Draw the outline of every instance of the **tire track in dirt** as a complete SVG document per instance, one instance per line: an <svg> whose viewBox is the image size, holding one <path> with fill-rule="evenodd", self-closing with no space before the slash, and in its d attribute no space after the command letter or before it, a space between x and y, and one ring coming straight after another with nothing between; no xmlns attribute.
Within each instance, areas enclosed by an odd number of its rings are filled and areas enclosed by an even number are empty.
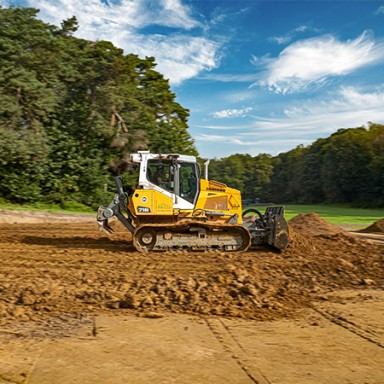
<svg viewBox="0 0 384 384"><path fill-rule="evenodd" d="M235 361L247 377L255 384L272 384L261 371L255 367L252 363L243 347L220 318L206 318L205 321L207 326L214 336L223 347L225 352Z"/></svg>
<svg viewBox="0 0 384 384"><path fill-rule="evenodd" d="M379 335L377 335L375 331L365 328L355 323L342 315L335 314L328 310L323 310L313 306L311 308L325 319L332 323L337 325L343 328L359 337L360 337L376 345L381 348L384 348L384 343L380 339Z"/></svg>

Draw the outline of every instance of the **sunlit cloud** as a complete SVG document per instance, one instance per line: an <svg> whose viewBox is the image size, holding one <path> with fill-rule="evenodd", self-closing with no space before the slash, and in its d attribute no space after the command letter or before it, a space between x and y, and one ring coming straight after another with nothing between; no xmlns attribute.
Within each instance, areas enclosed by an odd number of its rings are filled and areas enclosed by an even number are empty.
<svg viewBox="0 0 384 384"><path fill-rule="evenodd" d="M155 57L157 65L156 69L166 77L174 85L178 85L187 79L195 77L202 71L208 71L217 67L220 61L218 53L220 44L204 36L202 23L194 17L192 9L180 0L125 0L104 2L100 0L25 0L24 5L40 9L39 17L46 22L58 26L66 19L76 16L80 27L74 36L94 41L99 40L106 40L125 50L125 54L134 53L143 58L147 56ZM169 28L165 34L149 32L151 26L159 26ZM12 5L12 1L0 0L0 4L7 6ZM192 29L201 30L201 37L197 32L192 36L188 33Z"/></svg>
<svg viewBox="0 0 384 384"><path fill-rule="evenodd" d="M54 24L58 24L61 20L76 15L80 23L80 31L90 26L95 27L103 27L107 25L133 28L143 28L150 25L159 25L169 27L181 28L187 30L201 26L200 22L193 18L189 7L182 4L180 0L122 0L116 3L111 1L107 3L100 0L85 0L81 1L71 0L26 0L25 3L41 10L41 16L45 19L50 19Z"/></svg>
<svg viewBox="0 0 384 384"><path fill-rule="evenodd" d="M245 107L247 108L239 109L230 109L218 111L211 114L214 118L230 118L243 117L253 110L253 108L251 107Z"/></svg>
<svg viewBox="0 0 384 384"><path fill-rule="evenodd" d="M174 35L170 36L156 35L139 35L133 34L129 36L116 36L116 46L125 47L125 51L137 54L141 57L150 56L154 56L158 64L157 68L166 78L170 79L172 84L177 85L181 83L185 80L197 76L202 70L211 70L217 66L219 61L217 54L218 47L215 42L199 37L192 37L184 35Z"/></svg>
<svg viewBox="0 0 384 384"><path fill-rule="evenodd" d="M282 94L300 92L307 90L311 87L318 87L325 83L330 77L346 75L356 70L384 59L384 44L375 42L371 33L366 31L356 39L343 42L330 35L297 41L286 48L280 53L279 57L270 62L267 66L262 79L256 84L268 88L272 91Z"/></svg>

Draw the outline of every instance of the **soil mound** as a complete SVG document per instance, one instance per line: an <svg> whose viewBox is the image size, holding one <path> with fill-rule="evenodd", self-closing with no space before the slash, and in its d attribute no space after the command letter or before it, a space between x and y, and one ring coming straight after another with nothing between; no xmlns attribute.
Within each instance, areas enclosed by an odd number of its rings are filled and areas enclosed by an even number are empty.
<svg viewBox="0 0 384 384"><path fill-rule="evenodd" d="M314 236L321 235L333 235L338 234L346 232L336 225L330 223L325 220L315 213L309 213L307 214L300 214L292 218L289 222L289 226L298 232L304 235Z"/></svg>
<svg viewBox="0 0 384 384"><path fill-rule="evenodd" d="M309 254L313 251L316 246L314 242L310 239L312 238L303 234L296 230L295 230L293 225L289 224L289 241L288 248L290 251L295 253L296 255L301 254Z"/></svg>
<svg viewBox="0 0 384 384"><path fill-rule="evenodd" d="M362 229L356 232L365 233L384 233L384 219L381 219L375 222L371 225L364 229Z"/></svg>

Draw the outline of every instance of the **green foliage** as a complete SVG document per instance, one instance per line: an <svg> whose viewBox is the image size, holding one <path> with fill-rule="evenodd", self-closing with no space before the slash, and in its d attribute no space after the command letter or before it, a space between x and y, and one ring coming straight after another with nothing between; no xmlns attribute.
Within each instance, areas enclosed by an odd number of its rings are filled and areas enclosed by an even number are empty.
<svg viewBox="0 0 384 384"><path fill-rule="evenodd" d="M262 154L255 157L249 155L236 154L221 160L214 159L210 162L209 171L209 178L222 182L233 188L241 190L242 192L243 199L253 199L256 197L265 201L268 199L268 188L273 171L273 160L271 156L266 154Z"/></svg>
<svg viewBox="0 0 384 384"><path fill-rule="evenodd" d="M69 212L85 214L91 214L95 215L96 211L85 205L75 202L71 201L67 202L63 205L56 204L52 203L39 202L20 204L11 203L4 199L0 197L0 209L10 210L27 211L45 212L58 213L69 213Z"/></svg>
<svg viewBox="0 0 384 384"><path fill-rule="evenodd" d="M361 207L384 207L384 126L370 123L367 128L342 129L325 139L320 139L307 147L300 146L290 151L272 158L267 155L261 155L254 157L239 154L211 162L211 177L241 190L244 200L259 198L263 202L309 204L317 204L321 203L336 204L344 203Z"/></svg>
<svg viewBox="0 0 384 384"><path fill-rule="evenodd" d="M16 202L27 202L36 201L43 198L42 184L47 167L48 151L47 140L42 136L29 131L21 132L10 131L0 128L0 196Z"/></svg>
<svg viewBox="0 0 384 384"><path fill-rule="evenodd" d="M66 200L96 208L114 188L112 176L126 171L129 167L129 153L142 149L150 149L154 152L181 152L189 154L198 154L187 128L189 112L176 102L167 80L155 70L155 58L142 59L132 54L124 55L122 50L105 41L90 42L72 36L79 26L75 17L63 21L60 29L36 19L37 9L27 8L0 8L0 197L19 203L43 201L64 205Z"/></svg>
<svg viewBox="0 0 384 384"><path fill-rule="evenodd" d="M70 201L72 200L68 201L65 201L59 206L63 209L67 211L78 212L85 212L89 211L89 207L76 201Z"/></svg>

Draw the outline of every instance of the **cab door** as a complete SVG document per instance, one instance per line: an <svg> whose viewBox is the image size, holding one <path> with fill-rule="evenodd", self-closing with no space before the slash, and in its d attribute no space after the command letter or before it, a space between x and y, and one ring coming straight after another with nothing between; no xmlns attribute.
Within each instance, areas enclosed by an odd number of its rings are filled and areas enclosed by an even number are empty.
<svg viewBox="0 0 384 384"><path fill-rule="evenodd" d="M178 164L178 179L176 184L178 188L174 192L184 200L188 202L194 206L196 202L198 196L199 190L199 169L197 164L195 163L182 162Z"/></svg>

